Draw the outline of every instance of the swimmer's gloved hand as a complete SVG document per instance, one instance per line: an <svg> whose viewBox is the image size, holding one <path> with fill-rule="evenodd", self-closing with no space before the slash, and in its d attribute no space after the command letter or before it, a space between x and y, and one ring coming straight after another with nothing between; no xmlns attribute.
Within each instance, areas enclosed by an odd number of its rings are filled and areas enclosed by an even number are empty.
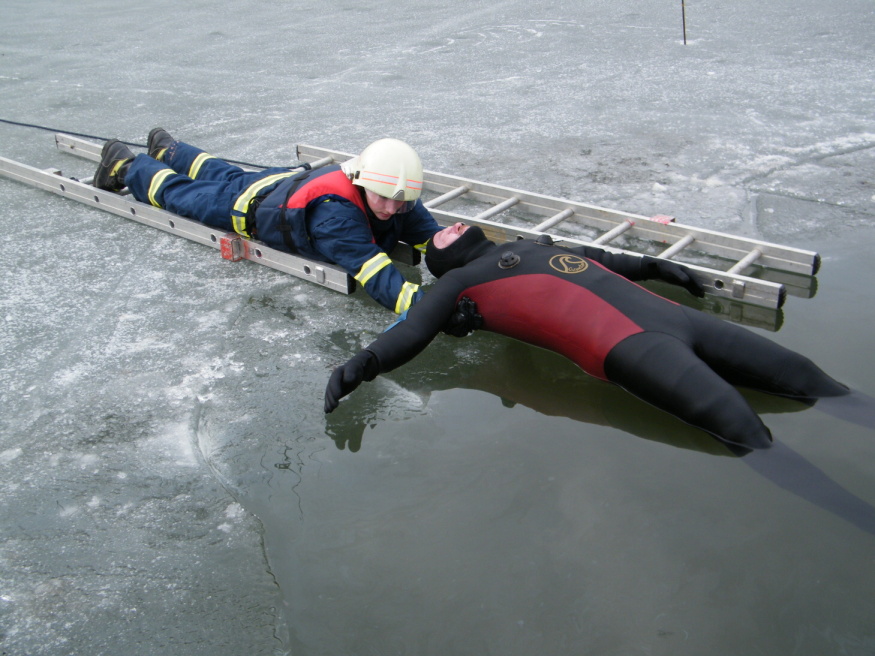
<svg viewBox="0 0 875 656"><path fill-rule="evenodd" d="M456 307L454 312L449 319L443 329L443 333L456 337L464 337L476 330L481 328L483 323L482 317L477 311L477 305L473 300L466 296L461 298Z"/></svg>
<svg viewBox="0 0 875 656"><path fill-rule="evenodd" d="M659 279L672 284L682 286L693 295L700 298L704 296L704 288L691 271L687 267L668 260L647 256L642 256L642 279Z"/></svg>
<svg viewBox="0 0 875 656"><path fill-rule="evenodd" d="M379 363L375 355L369 351L363 350L344 364L336 368L331 375L325 393L324 412L329 413L339 406L340 399L354 391L363 381L372 381L380 372Z"/></svg>

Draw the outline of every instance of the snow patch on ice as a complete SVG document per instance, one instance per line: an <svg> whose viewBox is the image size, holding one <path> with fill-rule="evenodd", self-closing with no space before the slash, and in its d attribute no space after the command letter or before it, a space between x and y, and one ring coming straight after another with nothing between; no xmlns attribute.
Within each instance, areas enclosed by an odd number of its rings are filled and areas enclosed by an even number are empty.
<svg viewBox="0 0 875 656"><path fill-rule="evenodd" d="M160 456L178 466L187 467L198 467L199 463L191 442L189 428L187 422L181 422L167 426L163 431L158 431L154 437L145 440L138 446L147 451Z"/></svg>
<svg viewBox="0 0 875 656"><path fill-rule="evenodd" d="M225 513L225 517L229 519L238 520L245 517L247 513L241 504L235 502L226 507Z"/></svg>
<svg viewBox="0 0 875 656"><path fill-rule="evenodd" d="M21 448L16 447L16 448L5 450L0 453L0 464L7 464L11 462L21 456L23 452Z"/></svg>

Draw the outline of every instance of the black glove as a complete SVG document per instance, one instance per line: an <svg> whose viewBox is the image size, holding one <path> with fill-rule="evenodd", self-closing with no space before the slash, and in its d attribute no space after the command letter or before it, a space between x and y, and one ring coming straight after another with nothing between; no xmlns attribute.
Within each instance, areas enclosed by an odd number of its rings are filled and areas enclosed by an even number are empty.
<svg viewBox="0 0 875 656"><path fill-rule="evenodd" d="M476 303L468 297L462 297L458 303L454 312L449 319L443 329L444 334L456 337L464 337L476 330L482 327L483 321L482 317L477 311Z"/></svg>
<svg viewBox="0 0 875 656"><path fill-rule="evenodd" d="M363 381L372 381L379 372L379 364L375 355L369 351L363 350L347 362L334 370L331 375L325 393L324 412L329 413L338 407L340 399L354 391Z"/></svg>
<svg viewBox="0 0 875 656"><path fill-rule="evenodd" d="M687 267L668 260L647 256L643 256L642 269L646 272L643 279L660 279L666 282L684 287L695 297L704 297L704 288L691 271Z"/></svg>

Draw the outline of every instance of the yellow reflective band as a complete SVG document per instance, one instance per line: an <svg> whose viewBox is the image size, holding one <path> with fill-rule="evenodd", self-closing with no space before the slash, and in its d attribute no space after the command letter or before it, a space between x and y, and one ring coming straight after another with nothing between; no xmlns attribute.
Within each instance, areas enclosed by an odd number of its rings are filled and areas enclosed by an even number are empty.
<svg viewBox="0 0 875 656"><path fill-rule="evenodd" d="M401 314L410 308L413 297L419 288L418 284L407 282L405 282L400 293L394 310L396 314Z"/></svg>
<svg viewBox="0 0 875 656"><path fill-rule="evenodd" d="M200 169L205 162L210 159L215 159L215 157L206 153L200 153L194 160L190 168L187 176L195 180L200 170Z"/></svg>
<svg viewBox="0 0 875 656"><path fill-rule="evenodd" d="M428 240L427 241L420 244L418 244L414 245L414 248L419 251L423 253L425 253L427 248Z"/></svg>
<svg viewBox="0 0 875 656"><path fill-rule="evenodd" d="M355 280L364 285L377 273L385 267L391 264L391 261L387 254L381 252L363 264L357 275L354 276Z"/></svg>
<svg viewBox="0 0 875 656"><path fill-rule="evenodd" d="M161 170L152 177L148 191L148 199L153 206L162 207L157 200L157 194L161 186L167 179L176 173L171 169L167 168Z"/></svg>
<svg viewBox="0 0 875 656"><path fill-rule="evenodd" d="M247 188L236 200L232 209L231 219L233 227L236 232L248 237L251 236L245 232L245 224L246 214L249 208L249 203L264 189L284 179L300 173L300 171L274 174L258 180Z"/></svg>

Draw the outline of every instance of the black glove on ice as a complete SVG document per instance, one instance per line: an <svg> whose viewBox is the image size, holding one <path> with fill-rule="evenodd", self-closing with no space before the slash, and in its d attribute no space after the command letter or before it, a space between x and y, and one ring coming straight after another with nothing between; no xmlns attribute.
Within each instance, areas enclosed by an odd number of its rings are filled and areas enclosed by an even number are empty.
<svg viewBox="0 0 875 656"><path fill-rule="evenodd" d="M339 405L340 399L354 391L363 381L371 381L379 374L379 364L375 355L369 351L363 350L344 364L336 368L331 375L325 392L324 413L330 413Z"/></svg>

